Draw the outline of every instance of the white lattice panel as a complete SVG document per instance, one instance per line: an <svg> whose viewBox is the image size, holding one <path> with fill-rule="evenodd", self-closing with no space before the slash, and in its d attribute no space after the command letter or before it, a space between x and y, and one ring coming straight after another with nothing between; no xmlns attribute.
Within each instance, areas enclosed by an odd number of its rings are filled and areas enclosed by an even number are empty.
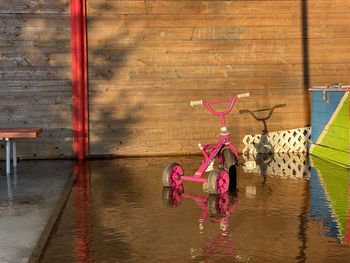
<svg viewBox="0 0 350 263"><path fill-rule="evenodd" d="M247 135L243 138L243 142L245 146L242 153L273 153L271 152L294 153L307 152L307 146L310 142L311 128L306 126L305 128L301 128L282 131L270 132L265 134Z"/></svg>
<svg viewBox="0 0 350 263"><path fill-rule="evenodd" d="M270 154L261 154L243 155L245 162L255 161L257 166L253 169L249 169L245 166L243 166L243 170L247 173L252 173L273 176L277 176L281 177L298 179L301 178L309 178L310 174L310 167L308 157L306 154L298 155L287 153L274 153Z"/></svg>

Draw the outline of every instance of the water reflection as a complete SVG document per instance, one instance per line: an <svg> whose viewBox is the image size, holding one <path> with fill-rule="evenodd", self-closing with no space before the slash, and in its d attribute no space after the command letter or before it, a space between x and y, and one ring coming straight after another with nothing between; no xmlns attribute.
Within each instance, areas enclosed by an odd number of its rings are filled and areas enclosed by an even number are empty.
<svg viewBox="0 0 350 263"><path fill-rule="evenodd" d="M330 237L337 238L338 242L350 244L350 175L349 170L316 157L311 157L312 164L310 185L311 183L311 196L310 200L311 212L311 218L321 222L325 229L325 234Z"/></svg>
<svg viewBox="0 0 350 263"><path fill-rule="evenodd" d="M17 170L18 169L14 168L13 173L7 173L4 178L0 177L0 215L5 216L16 216L23 215L24 211L28 212L28 209L36 209L44 203L44 200L38 192L32 191L30 183L27 188L25 183L27 180L27 178L23 176L19 179L21 183L18 189L18 181ZM34 185L35 188L35 182Z"/></svg>
<svg viewBox="0 0 350 263"><path fill-rule="evenodd" d="M310 176L310 169L309 158L307 154L298 154L300 155L289 153L276 153L272 154L268 153L254 153L256 154L244 155L242 156L245 162L252 162L252 161L256 163L256 167L251 168L243 166L243 168L246 173L260 174L265 177L268 175L273 176L288 178L299 179L308 179Z"/></svg>
<svg viewBox="0 0 350 263"><path fill-rule="evenodd" d="M43 160L39 162L35 161L23 161L20 166L11 173L0 177L0 232L1 236L0 245L0 262L27 262L32 255L37 256L35 247L47 223L50 216L58 202L67 181L71 174L71 169L72 165L70 161L45 161Z"/></svg>
<svg viewBox="0 0 350 263"><path fill-rule="evenodd" d="M234 248L232 239L230 237L230 233L229 228L231 215L233 214L237 206L238 199L236 193L228 192L217 195L201 195L186 193L184 192L184 188L181 186L177 188L163 187L162 195L163 203L172 208L178 207L183 200L187 199L195 202L197 206L202 210L198 222L199 234L203 234L205 231L205 227L209 219L211 223L218 225L220 233L206 242L204 246L198 249L193 247L190 250L192 260L197 259L204 258L206 262L211 262L211 258L219 253L234 258Z"/></svg>
<svg viewBox="0 0 350 263"><path fill-rule="evenodd" d="M349 231L349 206L344 207L349 201L349 181L342 180L341 187L337 185L332 186L326 178L334 176L335 168L327 166L331 173L327 176L314 174L310 168L307 156L274 155L273 157L266 155L254 159L258 165L252 171L240 166L237 170L239 180L237 192L220 195L209 195L197 184L185 184L186 189L180 188L176 190L162 187L159 174L170 158L142 158L95 161L80 169L86 174L80 183L76 183L61 219L46 251L42 262L165 262L169 261L186 262L279 262L283 261L300 262L337 262L346 257L350 257L350 248L341 244L346 242ZM184 157L181 161L188 171L195 171L199 157ZM340 214L339 224L334 221L335 214ZM266 171L265 175L258 172ZM259 164L260 160L266 164ZM327 185L327 192L323 189Z"/></svg>
<svg viewBox="0 0 350 263"><path fill-rule="evenodd" d="M16 167L15 167L12 174L6 173L8 174L4 175L6 178L6 198L7 202L12 203L13 201L13 197L15 190L16 192L17 184L17 171Z"/></svg>
<svg viewBox="0 0 350 263"><path fill-rule="evenodd" d="M90 168L90 164L81 160L76 162L74 169L75 171L75 185L73 193L75 198L76 226L77 224L78 228L74 231L76 242L76 263L85 263L92 262L93 260L91 241L91 229L92 229L90 216L91 194L91 187Z"/></svg>
<svg viewBox="0 0 350 263"><path fill-rule="evenodd" d="M8 201L11 202L13 201L13 198L12 187L13 189L11 177L10 173L8 173L6 174L7 188L7 193Z"/></svg>
<svg viewBox="0 0 350 263"><path fill-rule="evenodd" d="M177 188L163 187L162 197L164 204L166 204L170 207L176 207L180 205L183 199L189 199L193 201L200 207L202 211L201 216L201 221L206 222L209 216L217 218L228 218L233 212L237 204L237 197L235 193L227 192L222 194L216 195L197 195L184 192L183 185Z"/></svg>
<svg viewBox="0 0 350 263"><path fill-rule="evenodd" d="M273 155L266 153L264 154L244 155L243 157L246 162L252 161L256 162L256 167L251 168L247 167L242 167L247 174L257 174L263 177L262 185L266 185L267 176L271 176L298 179L305 179L305 206L302 213L298 216L300 217L299 237L305 244L307 239L305 236L308 221L310 218L322 225L323 233L329 237L335 238L341 243L350 243L350 222L349 218L350 214L350 179L349 170L315 157L310 156L312 165L310 165L309 155L294 155L282 153L277 153ZM251 197L256 195L256 189L252 189L248 187L246 190L246 196Z"/></svg>

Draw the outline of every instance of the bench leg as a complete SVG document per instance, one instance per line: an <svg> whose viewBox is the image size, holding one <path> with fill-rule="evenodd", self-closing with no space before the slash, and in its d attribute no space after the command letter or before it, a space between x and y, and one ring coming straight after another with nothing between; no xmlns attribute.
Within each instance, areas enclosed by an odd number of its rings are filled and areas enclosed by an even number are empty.
<svg viewBox="0 0 350 263"><path fill-rule="evenodd" d="M16 147L16 141L14 140L12 141L13 151L13 166L16 167L17 167L17 162Z"/></svg>
<svg viewBox="0 0 350 263"><path fill-rule="evenodd" d="M6 174L10 174L10 154L11 144L9 139L6 139Z"/></svg>
<svg viewBox="0 0 350 263"><path fill-rule="evenodd" d="M17 167L14 167L13 174L13 186L16 187L17 185Z"/></svg>
<svg viewBox="0 0 350 263"><path fill-rule="evenodd" d="M12 187L11 177L9 173L6 175L7 179L7 190L8 198L11 202L13 200Z"/></svg>

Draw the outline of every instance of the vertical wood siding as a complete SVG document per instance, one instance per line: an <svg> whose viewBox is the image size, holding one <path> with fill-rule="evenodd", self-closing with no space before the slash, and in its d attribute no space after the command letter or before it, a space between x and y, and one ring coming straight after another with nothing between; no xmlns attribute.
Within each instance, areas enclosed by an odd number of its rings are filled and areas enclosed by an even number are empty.
<svg viewBox="0 0 350 263"><path fill-rule="evenodd" d="M264 125L249 114L239 114L239 110L247 109L252 111L270 108L279 104L287 105L276 109L266 125L269 131L289 129L310 125L309 86L331 83L350 83L350 0L278 1L206 1L166 0L162 1L142 0L88 0L89 85L90 93L90 154L138 155L161 154L185 154L198 152L197 142L212 142L219 135L219 121L203 108L190 108L189 100L227 98L250 90L252 97L241 99L228 119L229 128L236 144L243 146L240 142L245 134L261 133ZM260 119L266 116L268 112L259 112Z"/></svg>
<svg viewBox="0 0 350 263"><path fill-rule="evenodd" d="M71 57L69 0L47 0L43 1L9 0L0 0L0 127L43 127L43 133L35 140L23 140L17 144L19 156L56 157L72 155L71 145L72 143L71 120Z"/></svg>

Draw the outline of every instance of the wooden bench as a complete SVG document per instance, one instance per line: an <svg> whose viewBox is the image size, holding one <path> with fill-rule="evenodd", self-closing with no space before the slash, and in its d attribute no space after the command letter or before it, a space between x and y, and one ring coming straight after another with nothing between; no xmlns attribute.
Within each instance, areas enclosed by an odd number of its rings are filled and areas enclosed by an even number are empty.
<svg viewBox="0 0 350 263"><path fill-rule="evenodd" d="M10 157L11 143L12 141L13 151L13 166L17 168L17 162L16 143L15 139L30 138L35 138L41 133L43 129L41 128L0 128L0 140L6 139L6 174L10 174Z"/></svg>

